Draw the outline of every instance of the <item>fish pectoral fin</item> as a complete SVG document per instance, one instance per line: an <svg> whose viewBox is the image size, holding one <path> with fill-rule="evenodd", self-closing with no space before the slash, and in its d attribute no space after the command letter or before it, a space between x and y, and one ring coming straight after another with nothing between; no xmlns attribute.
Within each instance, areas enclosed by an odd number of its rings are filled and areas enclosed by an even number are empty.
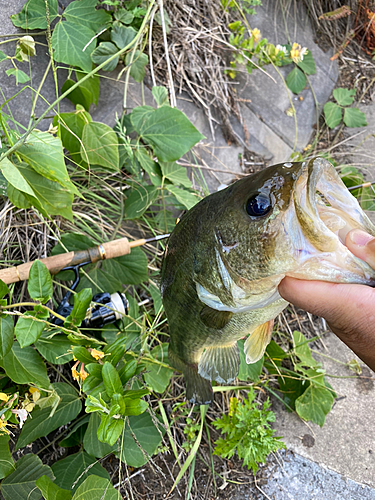
<svg viewBox="0 0 375 500"><path fill-rule="evenodd" d="M265 350L271 339L273 329L274 321L275 320L271 320L257 327L250 335L246 340L244 346L244 350L246 357L246 363L251 364L256 362L260 360L264 354Z"/></svg>
<svg viewBox="0 0 375 500"><path fill-rule="evenodd" d="M235 341L234 343L226 346L210 347L206 348L199 361L198 366L198 373L204 378L208 380L214 380L220 383L228 383L233 381L238 374L240 359L237 344Z"/></svg>
<svg viewBox="0 0 375 500"><path fill-rule="evenodd" d="M208 306L204 306L200 313L201 320L208 328L220 329L224 328L227 323L229 322L233 315L233 313L229 311L219 311L212 308Z"/></svg>

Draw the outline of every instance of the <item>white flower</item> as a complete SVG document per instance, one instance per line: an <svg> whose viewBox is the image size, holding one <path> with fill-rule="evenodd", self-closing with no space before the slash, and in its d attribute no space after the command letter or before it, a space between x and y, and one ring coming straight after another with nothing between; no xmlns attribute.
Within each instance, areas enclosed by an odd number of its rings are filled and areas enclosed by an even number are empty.
<svg viewBox="0 0 375 500"><path fill-rule="evenodd" d="M19 420L19 425L21 430L23 425L23 424L26 420L28 415L28 412L25 410L27 409L11 409L12 413L16 414Z"/></svg>
<svg viewBox="0 0 375 500"><path fill-rule="evenodd" d="M276 56L280 51L284 53L286 57L288 55L288 51L286 47L279 44L277 46L276 44L275 50Z"/></svg>

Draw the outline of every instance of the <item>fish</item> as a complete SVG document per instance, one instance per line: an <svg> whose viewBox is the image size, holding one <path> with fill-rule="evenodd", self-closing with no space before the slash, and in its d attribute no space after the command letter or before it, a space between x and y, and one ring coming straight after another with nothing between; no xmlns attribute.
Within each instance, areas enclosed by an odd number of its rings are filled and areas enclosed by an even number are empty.
<svg viewBox="0 0 375 500"><path fill-rule="evenodd" d="M353 229L362 229L375 237L375 227L346 187L330 162L323 158L314 158L307 161L278 164L243 178L227 187L204 198L184 215L172 232L166 247L161 268L161 295L169 326L169 340L168 357L170 365L183 373L186 383L186 398L194 404L209 404L213 398L212 381L227 385L237 378L240 361L237 340L247 337L244 346L247 364L254 363L261 359L272 336L274 320L289 304L278 294L278 285L286 275L302 279L375 285L375 271L366 263L353 255L344 244L346 234Z"/></svg>

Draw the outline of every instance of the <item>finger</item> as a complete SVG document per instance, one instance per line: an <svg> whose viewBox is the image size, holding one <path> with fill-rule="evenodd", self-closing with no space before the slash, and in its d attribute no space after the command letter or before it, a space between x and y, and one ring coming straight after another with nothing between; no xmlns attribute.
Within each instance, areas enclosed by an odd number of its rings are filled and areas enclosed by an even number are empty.
<svg viewBox="0 0 375 500"><path fill-rule="evenodd" d="M371 369L375 371L375 331L374 327L375 317L375 289L362 285L339 284L317 281L305 281L287 277L282 280L279 286L280 295L286 300L301 308L326 319L332 331L358 355Z"/></svg>
<svg viewBox="0 0 375 500"><path fill-rule="evenodd" d="M282 280L279 286L279 294L286 300L301 308L319 316L323 317L330 323L334 323L337 328L347 328L352 322L354 317L358 323L364 315L368 302L375 303L375 292L372 288L361 285L338 284L328 282L300 280L295 278L287 277Z"/></svg>
<svg viewBox="0 0 375 500"><path fill-rule="evenodd" d="M363 231L357 229L349 232L346 237L345 244L350 251L357 257L363 260L368 263L371 267L375 268L375 238L367 233Z"/></svg>

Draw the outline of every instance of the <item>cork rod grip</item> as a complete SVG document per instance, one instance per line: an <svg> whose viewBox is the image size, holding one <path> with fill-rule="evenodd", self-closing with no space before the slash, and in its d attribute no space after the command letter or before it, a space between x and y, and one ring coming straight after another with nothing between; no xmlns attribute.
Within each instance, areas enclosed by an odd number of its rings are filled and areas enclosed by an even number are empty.
<svg viewBox="0 0 375 500"><path fill-rule="evenodd" d="M70 252L41 259L41 262L46 265L51 274L56 274L62 269L69 266L74 266L86 262L90 262L94 263L100 260L109 259L125 255L130 253L130 245L127 238L121 238L89 249L75 252ZM33 262L28 262L17 266L0 270L0 279L7 284L25 280L29 278L29 272Z"/></svg>

